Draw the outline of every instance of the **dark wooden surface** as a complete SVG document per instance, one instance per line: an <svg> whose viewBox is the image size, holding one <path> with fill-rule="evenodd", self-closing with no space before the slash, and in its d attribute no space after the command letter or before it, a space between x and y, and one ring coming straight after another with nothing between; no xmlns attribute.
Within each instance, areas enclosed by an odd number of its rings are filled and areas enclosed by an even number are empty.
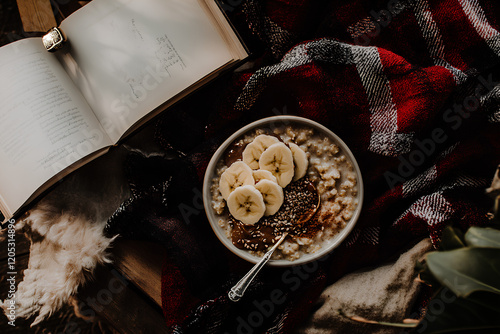
<svg viewBox="0 0 500 334"><path fill-rule="evenodd" d="M161 265L163 253L163 249L157 245L149 243L132 241L120 241L113 247L114 261L113 266L97 268L95 281L83 288L79 295L81 310L91 316L95 314L105 319L121 333L128 334L168 333L160 305L161 301L160 293L161 285Z"/></svg>
<svg viewBox="0 0 500 334"><path fill-rule="evenodd" d="M164 250L160 245L153 243L141 241L122 240L118 240L112 250L113 256L115 263L115 267L146 294L151 300L159 306L161 306L161 275Z"/></svg>
<svg viewBox="0 0 500 334"><path fill-rule="evenodd" d="M31 32L43 32L47 31L53 27L57 25L50 1L51 0L39 0L35 1L31 0L17 0L18 9L23 23L24 30Z"/></svg>

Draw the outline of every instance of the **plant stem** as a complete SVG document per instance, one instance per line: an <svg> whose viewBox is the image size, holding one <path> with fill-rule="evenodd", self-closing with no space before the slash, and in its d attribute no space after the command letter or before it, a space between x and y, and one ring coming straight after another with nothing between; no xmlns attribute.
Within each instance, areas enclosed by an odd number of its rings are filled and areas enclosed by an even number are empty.
<svg viewBox="0 0 500 334"><path fill-rule="evenodd" d="M374 324L393 327L406 328L416 328L419 322L418 320L412 319L407 319L403 320L407 323L395 323L379 321L370 320L359 316L353 315L355 316L349 316L344 313L343 310L339 309L338 311L339 315L343 316L349 319L357 322L370 324Z"/></svg>

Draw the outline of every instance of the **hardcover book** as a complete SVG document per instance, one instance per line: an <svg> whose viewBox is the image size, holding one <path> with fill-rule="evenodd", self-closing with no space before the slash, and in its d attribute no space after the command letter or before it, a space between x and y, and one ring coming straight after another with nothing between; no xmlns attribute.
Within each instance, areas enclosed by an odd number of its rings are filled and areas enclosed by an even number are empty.
<svg viewBox="0 0 500 334"><path fill-rule="evenodd" d="M146 122L173 104L247 57L247 51L221 10L213 0L93 0L60 23L60 29L67 39L65 46L55 52L47 52L41 38L23 39L0 48L0 209L6 219L19 215L26 206L63 177L109 150Z"/></svg>

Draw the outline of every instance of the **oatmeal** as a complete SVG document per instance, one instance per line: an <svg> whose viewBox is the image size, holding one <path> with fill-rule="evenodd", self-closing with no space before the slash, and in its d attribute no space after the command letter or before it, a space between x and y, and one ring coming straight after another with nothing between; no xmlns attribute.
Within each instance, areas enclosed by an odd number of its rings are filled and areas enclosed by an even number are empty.
<svg viewBox="0 0 500 334"><path fill-rule="evenodd" d="M273 255L273 259L295 260L306 254L317 252L345 227L353 216L358 204L358 193L357 174L350 160L331 138L306 126L295 125L268 129L258 129L238 139L227 149L223 159L218 162L210 190L212 197L211 205L218 218L219 225L225 232L226 237L237 247L258 256L262 256L268 248L276 242L284 232L289 234Z"/></svg>

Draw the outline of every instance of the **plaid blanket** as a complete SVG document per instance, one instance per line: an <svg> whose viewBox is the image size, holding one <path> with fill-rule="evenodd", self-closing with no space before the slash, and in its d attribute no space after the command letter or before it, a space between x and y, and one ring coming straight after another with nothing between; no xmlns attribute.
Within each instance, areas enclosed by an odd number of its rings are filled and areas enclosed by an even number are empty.
<svg viewBox="0 0 500 334"><path fill-rule="evenodd" d="M427 235L437 245L443 226L453 223L463 227L486 224L491 202L483 195L499 162L500 144L500 4L493 0L410 0L369 1L249 0L226 2L225 7L255 55L244 68L208 87L172 110L158 122L156 137L166 154L155 156L130 155L129 173L134 196L121 207L109 221L109 231L157 240L167 247L169 256L165 261L162 284L163 307L168 326L175 333L290 333L307 316L312 304L327 284L355 269L374 264L400 253ZM360 220L348 239L324 261L285 269L265 268L238 304L228 300L227 291L251 266L223 248L210 229L201 204L201 180L211 155L226 137L241 126L259 118L280 114L294 114L318 121L333 130L351 147L361 167L366 189L365 203Z"/></svg>

